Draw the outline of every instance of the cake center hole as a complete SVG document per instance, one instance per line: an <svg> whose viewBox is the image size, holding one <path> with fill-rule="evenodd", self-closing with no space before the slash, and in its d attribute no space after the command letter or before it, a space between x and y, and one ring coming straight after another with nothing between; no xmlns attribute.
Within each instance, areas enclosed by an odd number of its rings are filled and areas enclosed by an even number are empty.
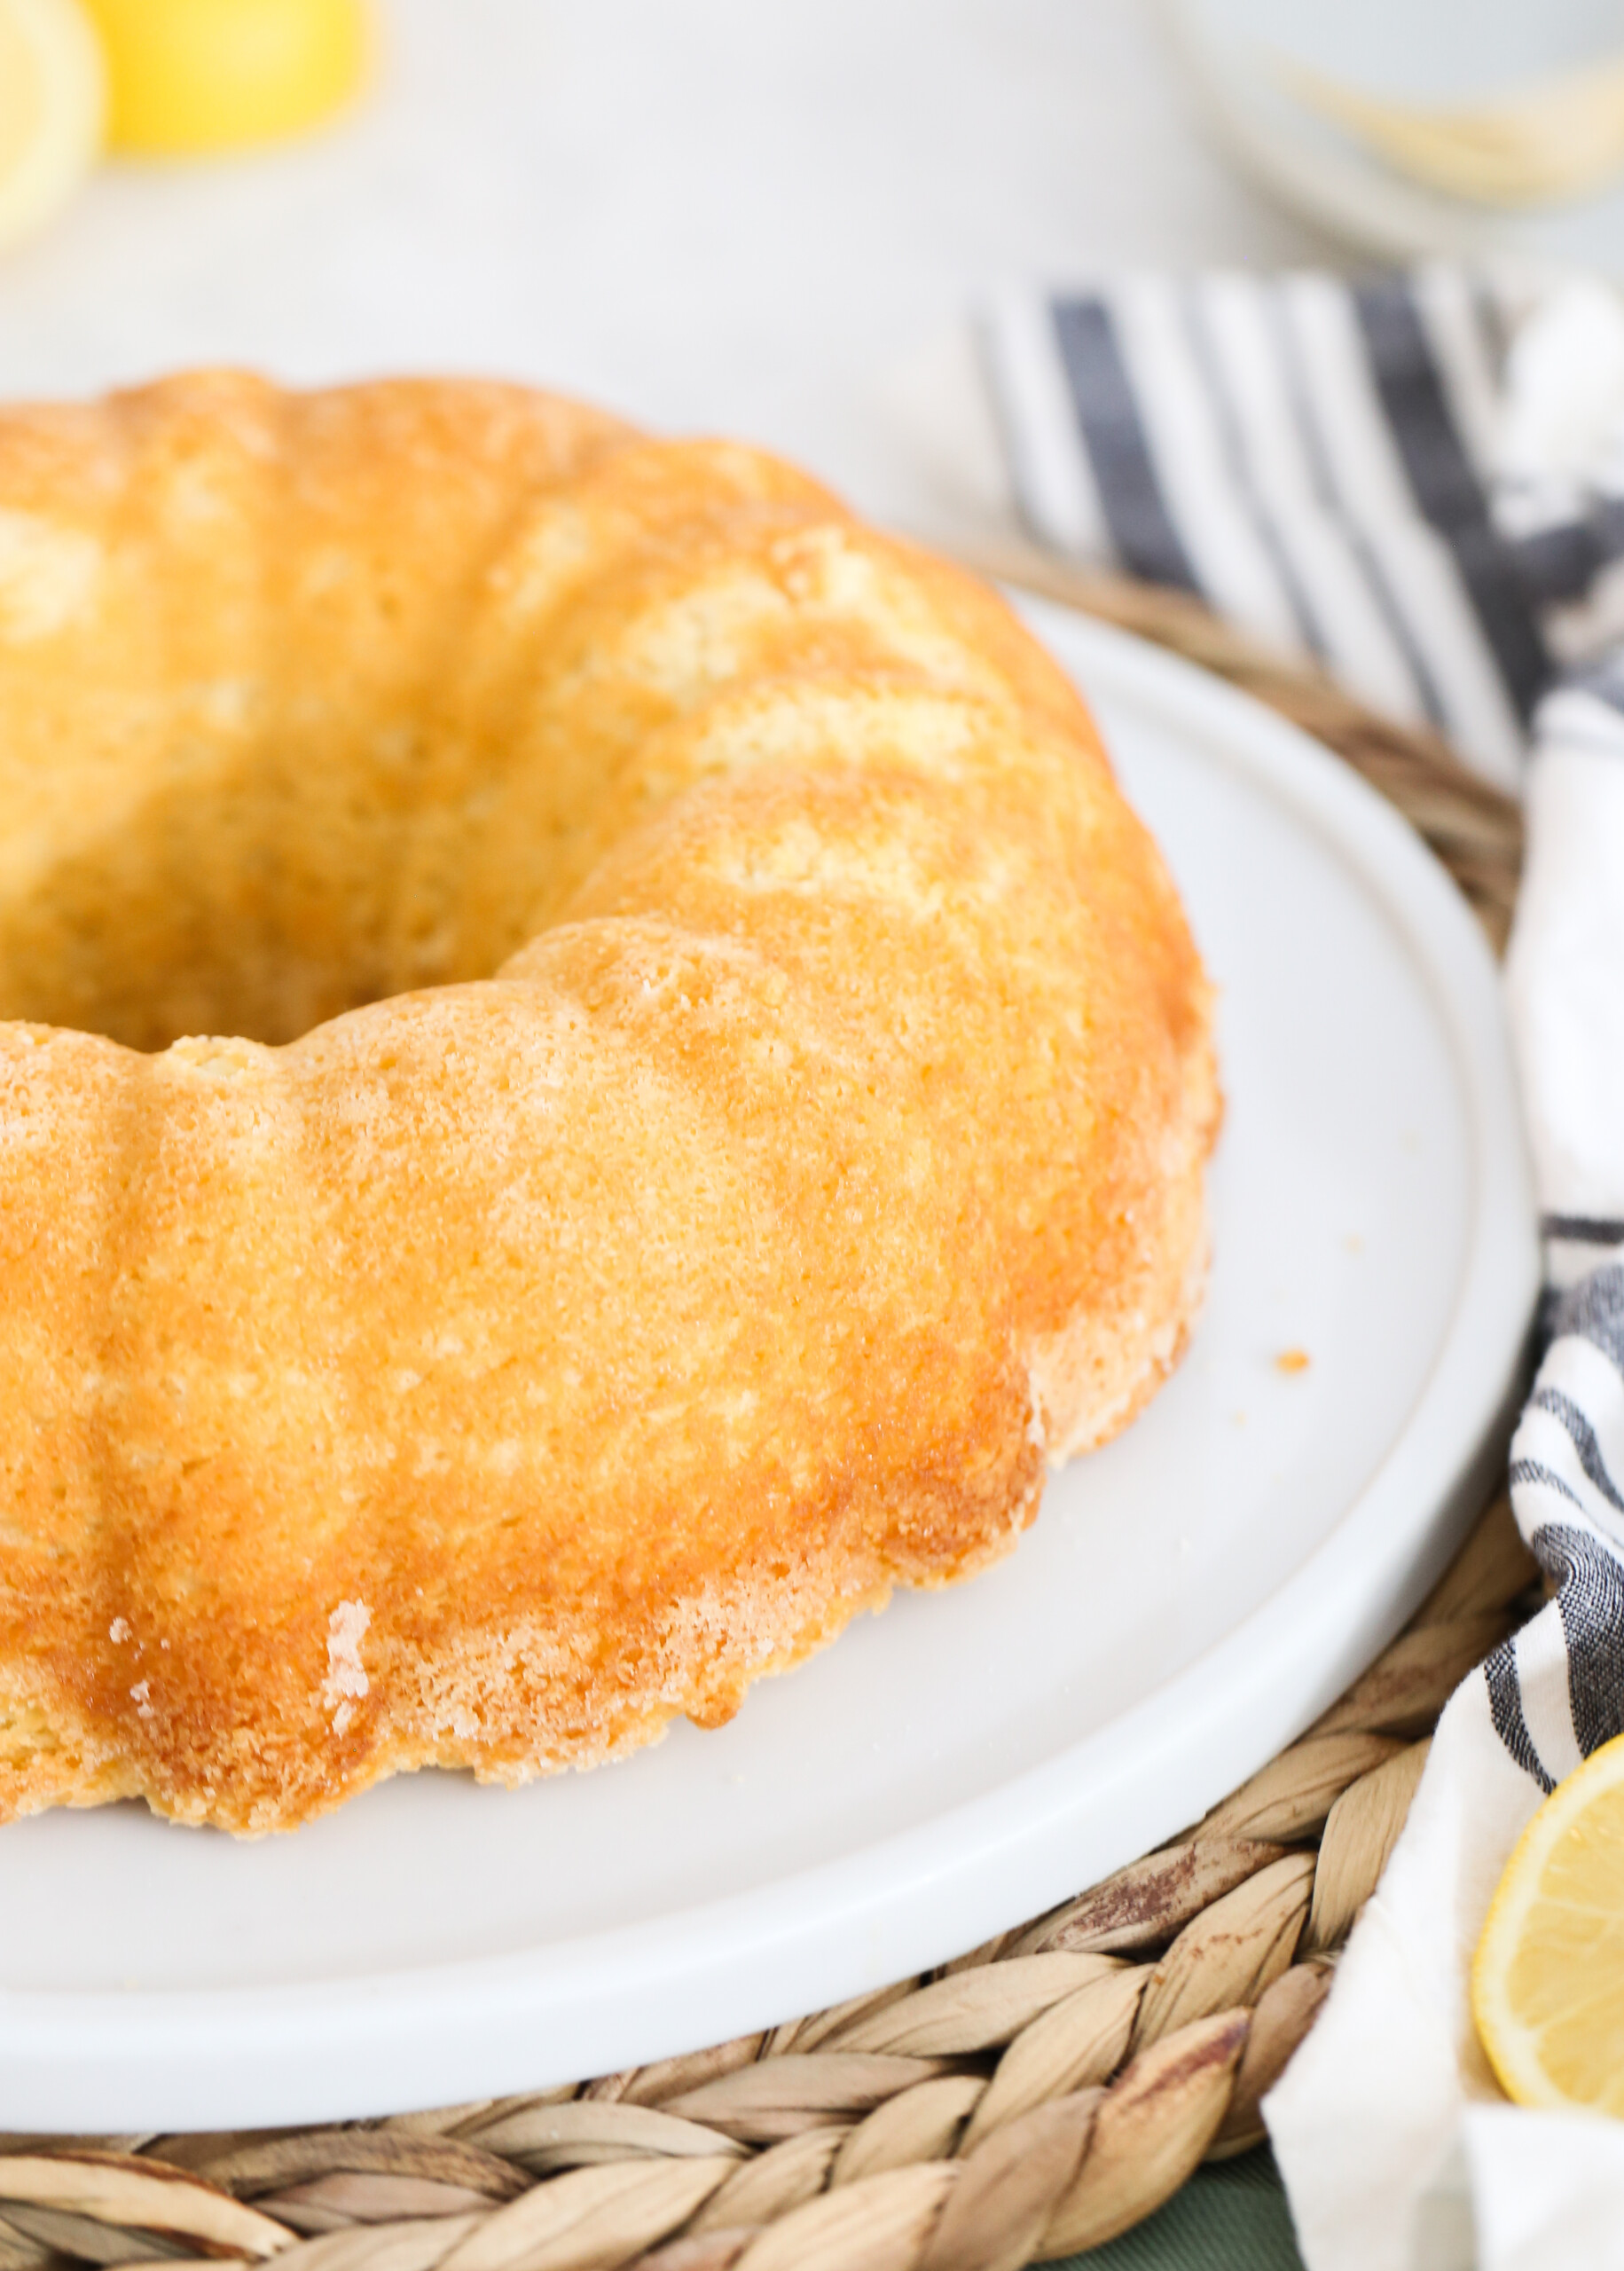
<svg viewBox="0 0 1624 2271"><path fill-rule="evenodd" d="M500 798L412 800L412 765L349 769L318 761L269 766L208 784L186 783L184 766L169 766L172 787L97 830L71 854L45 862L0 906L0 1017L75 1027L147 1052L184 1035L236 1036L281 1045L347 1010L412 989L488 977L546 919L557 864L547 829L524 825Z"/></svg>

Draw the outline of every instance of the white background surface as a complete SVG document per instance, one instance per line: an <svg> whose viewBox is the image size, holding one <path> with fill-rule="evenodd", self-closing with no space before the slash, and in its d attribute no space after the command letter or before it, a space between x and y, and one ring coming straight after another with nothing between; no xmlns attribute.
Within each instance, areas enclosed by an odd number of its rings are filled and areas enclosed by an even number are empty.
<svg viewBox="0 0 1624 2271"><path fill-rule="evenodd" d="M317 2120L548 2086L769 2024L917 1971L1060 1899L1195 1819L1338 1694L1421 1596L1479 1505L1537 1280L1536 1250L1493 964L1471 915L1393 810L1281 720L1156 650L1053 609L1037 619L1097 701L1127 786L1163 842L1220 992L1228 1120L1211 1186L1216 1255L1205 1315L1179 1375L1115 1445L1064 1470L1013 1559L964 1588L898 1601L790 1676L758 1685L728 1728L707 1735L687 1726L624 1765L506 1793L435 1773L396 1780L287 1838L254 1846L161 1825L134 1806L43 1816L0 1835L0 2126L124 2130Z"/></svg>
<svg viewBox="0 0 1624 2271"><path fill-rule="evenodd" d="M1118 264L1277 263L1324 255L1324 248L1235 177L1202 144L1152 0L385 0L385 63L371 98L341 125L285 152L200 163L107 165L51 232L0 264L0 391L84 391L197 359L244 360L299 381L400 368L475 370L557 385L664 429L725 431L798 456L872 515L937 535L973 528L1002 510L993 467L953 396L953 343L976 295L1011 273L1061 278Z"/></svg>

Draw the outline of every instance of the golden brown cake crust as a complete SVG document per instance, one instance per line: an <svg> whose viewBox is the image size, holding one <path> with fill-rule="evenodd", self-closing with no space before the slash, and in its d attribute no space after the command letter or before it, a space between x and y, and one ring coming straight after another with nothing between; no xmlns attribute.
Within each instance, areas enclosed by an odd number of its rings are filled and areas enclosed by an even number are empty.
<svg viewBox="0 0 1624 2271"><path fill-rule="evenodd" d="M1201 1175L1218 1116L1206 983L1158 855L1120 797L1075 692L994 596L942 564L865 529L803 475L731 444L651 444L600 414L514 389L425 381L294 396L236 373L196 373L99 404L0 413L0 1816L137 1794L163 1813L247 1832L293 1826L391 1772L435 1764L509 1782L648 1741L676 1714L719 1722L759 1673L793 1662L894 1587L947 1582L1004 1552L1035 1511L1042 1466L1120 1427L1177 1358L1205 1268Z"/></svg>

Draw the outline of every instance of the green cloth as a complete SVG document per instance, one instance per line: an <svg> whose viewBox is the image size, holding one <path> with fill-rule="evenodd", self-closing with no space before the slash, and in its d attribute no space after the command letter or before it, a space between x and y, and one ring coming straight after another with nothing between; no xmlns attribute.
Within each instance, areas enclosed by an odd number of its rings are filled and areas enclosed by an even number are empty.
<svg viewBox="0 0 1624 2271"><path fill-rule="evenodd" d="M1067 2259L1055 2271L1303 2271L1283 2192L1270 2151L1265 2147L1234 2160L1203 2166L1178 2193L1146 2221L1099 2248Z"/></svg>

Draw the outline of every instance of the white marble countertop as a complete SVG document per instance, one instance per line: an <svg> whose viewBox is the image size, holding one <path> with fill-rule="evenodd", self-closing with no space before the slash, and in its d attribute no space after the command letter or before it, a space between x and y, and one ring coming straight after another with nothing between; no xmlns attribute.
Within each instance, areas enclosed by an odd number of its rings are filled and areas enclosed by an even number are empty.
<svg viewBox="0 0 1624 2271"><path fill-rule="evenodd" d="M339 126L274 153L175 165L108 163L49 233L0 263L0 391L80 393L185 362L236 360L302 381L397 369L472 370L530 379L595 398L660 428L725 431L775 446L809 464L873 515L939 538L984 530L1006 514L990 435L978 433L964 320L980 292L1013 273L1063 279L1124 264L1284 263L1326 257L1326 248L1231 174L1207 147L1149 0L383 0L385 56L370 98Z"/></svg>

